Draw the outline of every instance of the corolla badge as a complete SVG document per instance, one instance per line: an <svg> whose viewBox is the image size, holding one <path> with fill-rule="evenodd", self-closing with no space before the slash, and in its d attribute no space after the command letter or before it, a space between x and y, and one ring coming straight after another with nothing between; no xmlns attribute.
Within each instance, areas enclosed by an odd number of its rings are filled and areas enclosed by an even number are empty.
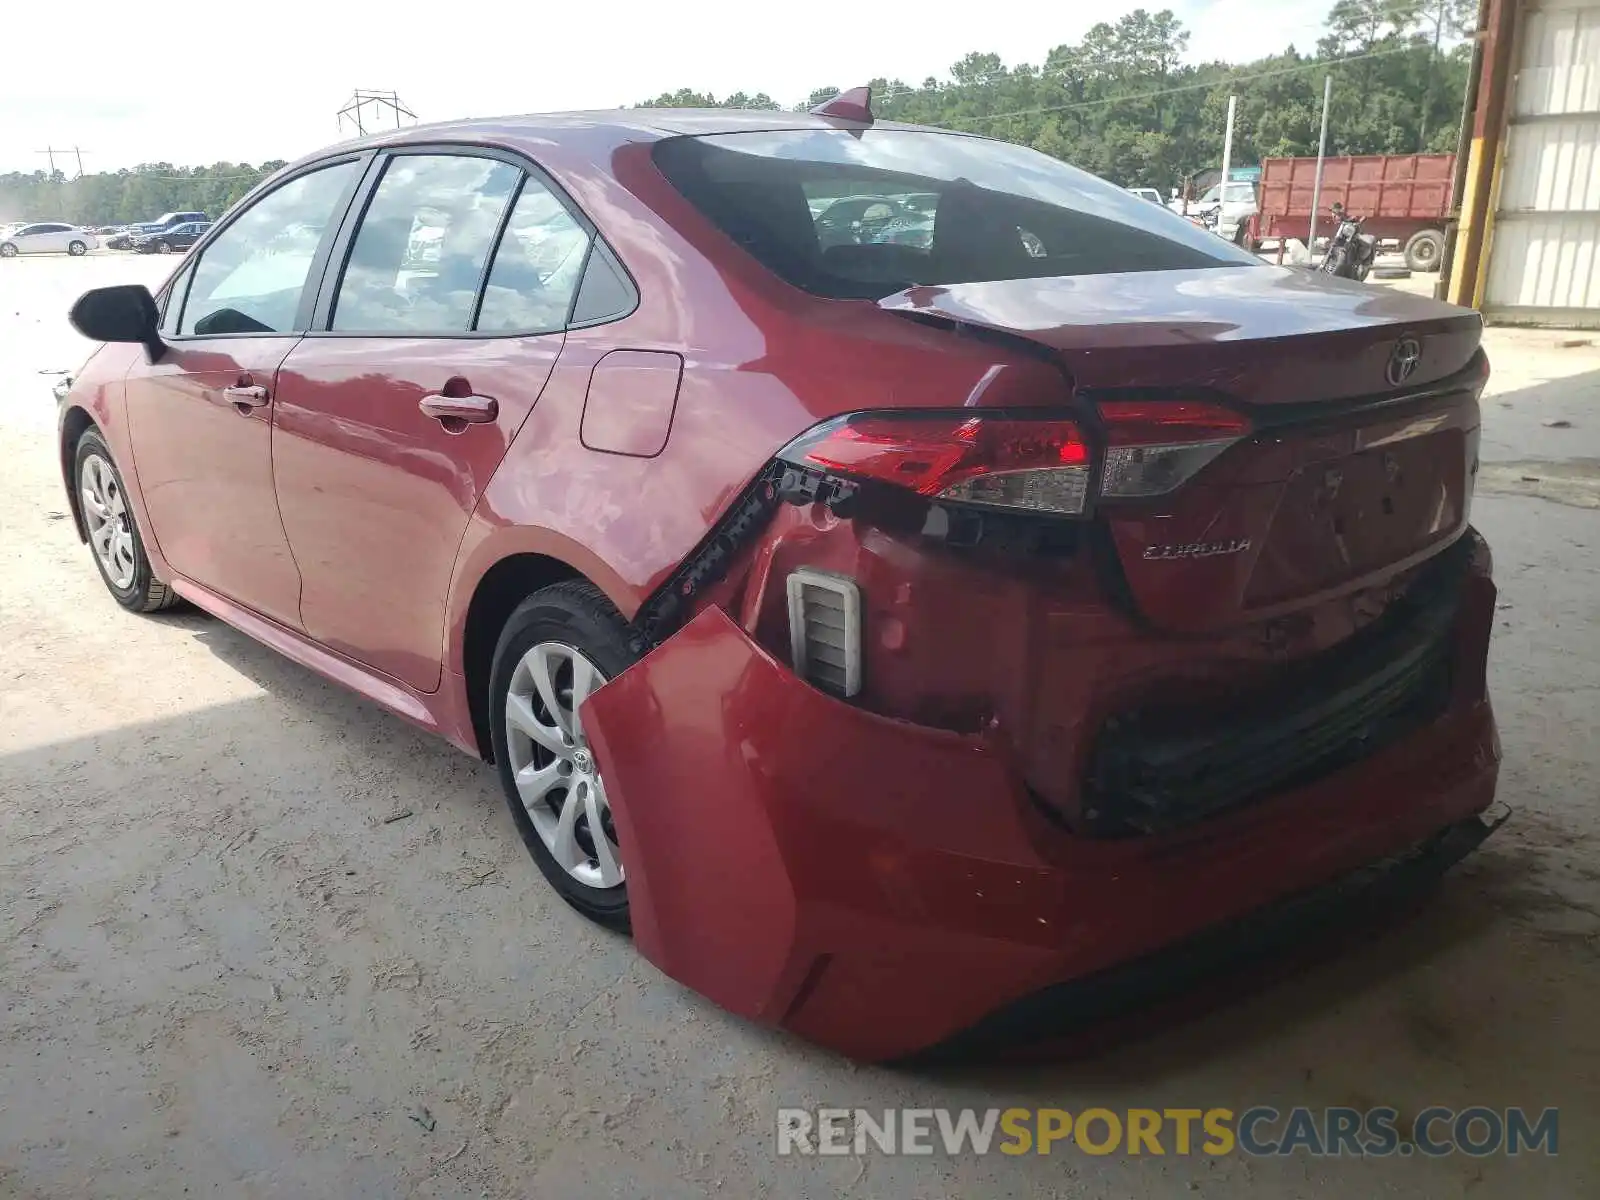
<svg viewBox="0 0 1600 1200"><path fill-rule="evenodd" d="M1235 538L1226 540L1173 544L1152 544L1144 549L1142 556L1144 560L1184 560L1234 555L1248 550L1252 544L1249 538Z"/></svg>
<svg viewBox="0 0 1600 1200"><path fill-rule="evenodd" d="M1391 352L1387 365L1385 375L1390 385L1398 387L1404 383L1413 375L1419 364L1421 356L1421 346L1417 338L1410 336L1404 336L1396 343Z"/></svg>

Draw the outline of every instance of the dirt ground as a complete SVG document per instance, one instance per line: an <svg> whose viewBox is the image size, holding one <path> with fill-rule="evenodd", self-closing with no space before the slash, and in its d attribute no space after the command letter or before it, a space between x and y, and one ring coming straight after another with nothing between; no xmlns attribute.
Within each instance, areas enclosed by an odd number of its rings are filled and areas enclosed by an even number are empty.
<svg viewBox="0 0 1600 1200"><path fill-rule="evenodd" d="M862 1068L725 1015L658 974L626 941L595 930L553 898L517 840L490 770L194 612L139 619L114 606L72 530L56 468L50 370L76 369L88 348L63 321L72 298L95 283L159 279L167 261L100 254L0 263L0 1083L0 1197L740 1197L1268 1197L1382 1195L1565 1198L1599 1195L1600 794L1600 513L1600 352L1544 331L1489 331L1496 373L1485 415L1485 471L1473 516L1494 545L1503 595L1491 675L1506 750L1501 794L1517 814L1417 917L1341 956L1217 1011L1083 1061L935 1075ZM1249 1107L1393 1104L1406 1119L1428 1104L1561 1107L1559 1157L1349 1160L1091 1156L1064 1145L1053 1156L776 1158L777 1106Z"/></svg>

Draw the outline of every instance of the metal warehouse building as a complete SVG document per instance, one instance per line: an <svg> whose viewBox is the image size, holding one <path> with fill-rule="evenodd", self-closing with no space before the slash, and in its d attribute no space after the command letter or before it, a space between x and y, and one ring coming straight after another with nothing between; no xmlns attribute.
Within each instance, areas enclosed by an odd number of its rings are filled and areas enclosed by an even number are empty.
<svg viewBox="0 0 1600 1200"><path fill-rule="evenodd" d="M1600 0L1483 0L1455 192L1461 204L1440 287L1444 298L1481 309L1489 319L1509 323L1600 328Z"/></svg>

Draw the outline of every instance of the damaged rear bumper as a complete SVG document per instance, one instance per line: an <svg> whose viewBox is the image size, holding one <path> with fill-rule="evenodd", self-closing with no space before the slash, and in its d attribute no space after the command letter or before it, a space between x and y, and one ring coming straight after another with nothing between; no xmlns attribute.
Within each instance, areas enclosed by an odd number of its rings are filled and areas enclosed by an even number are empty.
<svg viewBox="0 0 1600 1200"><path fill-rule="evenodd" d="M994 1014L1040 993L1060 999L1062 985L1095 980L1172 947L1182 960L1233 960L1201 937L1291 902L1423 846L1439 870L1468 850L1494 795L1500 752L1492 712L1481 691L1462 697L1429 726L1334 774L1175 832L1106 841L1073 835L1042 813L1000 742L879 717L817 691L769 656L721 609L709 608L587 702L584 721L597 748L627 859L634 932L641 951L663 971L739 1015L780 1026L858 1059L879 1060L911 1056L964 1034L978 1046L1018 1020ZM1031 1015L1019 1025L1040 1035L1051 1018ZM1060 1019L1076 1022L1093 1014L1080 1002Z"/></svg>

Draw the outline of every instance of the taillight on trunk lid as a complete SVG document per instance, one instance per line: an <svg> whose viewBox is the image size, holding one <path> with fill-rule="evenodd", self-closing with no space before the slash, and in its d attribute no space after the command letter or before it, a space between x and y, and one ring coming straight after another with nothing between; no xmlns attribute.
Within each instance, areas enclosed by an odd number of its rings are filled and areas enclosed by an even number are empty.
<svg viewBox="0 0 1600 1200"><path fill-rule="evenodd" d="M1098 405L1098 424L1088 424L1077 415L916 411L849 414L815 427L786 447L778 457L787 463L853 479L897 485L934 502L1045 515L1081 516L1089 510L1097 460L1100 467L1099 500L1145 499L1171 493L1250 431L1249 421L1235 411L1211 403L1174 401L1108 401Z"/></svg>
<svg viewBox="0 0 1600 1200"><path fill-rule="evenodd" d="M1166 495L1180 486L1251 431L1248 420L1237 412L1211 403L1175 401L1109 401L1098 404L1106 435L1105 459L1099 494L1104 499L1137 499Z"/></svg>

